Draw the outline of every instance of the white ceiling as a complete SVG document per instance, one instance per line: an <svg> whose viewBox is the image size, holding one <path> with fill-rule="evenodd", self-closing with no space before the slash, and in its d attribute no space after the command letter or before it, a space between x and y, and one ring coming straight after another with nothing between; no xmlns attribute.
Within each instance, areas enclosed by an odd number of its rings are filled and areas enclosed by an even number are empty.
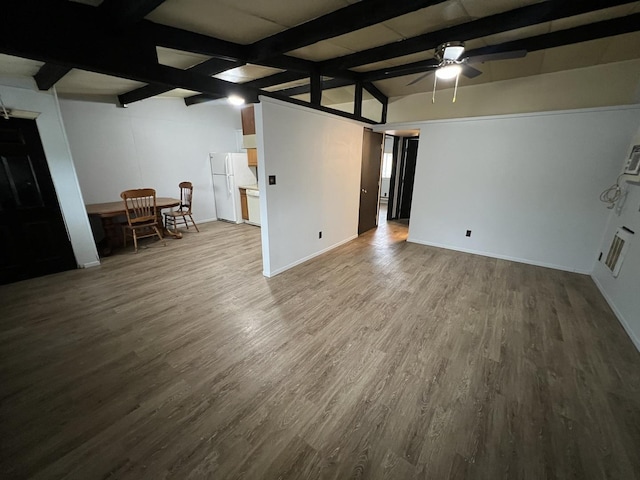
<svg viewBox="0 0 640 480"><path fill-rule="evenodd" d="M152 21L243 44L248 44L356 2L356 0L318 0L313 2L296 0L167 0L145 18ZM287 54L316 62L393 42L497 13L539 2L539 0L449 0L443 3L392 19L382 23L291 51ZM484 73L474 79L461 78L461 86L509 79L632 59L640 58L640 31L587 42L529 53L525 58L490 62L475 66ZM466 47L471 49L510 41L640 12L640 1L628 4L468 41ZM56 88L61 94L78 95L118 95L144 85L142 83L74 69L56 84ZM382 92L392 97L432 90L433 76L414 85L407 86L418 74L374 82ZM43 63L0 54L0 76L33 76ZM158 47L159 63L185 69L206 60L206 56ZM276 73L282 70L247 64L215 76L232 82L244 82ZM433 49L424 52L356 67L355 71L368 71L433 58ZM353 86L323 92L323 104L342 103L353 97ZM163 95L189 97L193 92L177 89ZM102 0L75 0L93 6L99 5ZM309 83L303 80L286 85L293 86Z"/></svg>

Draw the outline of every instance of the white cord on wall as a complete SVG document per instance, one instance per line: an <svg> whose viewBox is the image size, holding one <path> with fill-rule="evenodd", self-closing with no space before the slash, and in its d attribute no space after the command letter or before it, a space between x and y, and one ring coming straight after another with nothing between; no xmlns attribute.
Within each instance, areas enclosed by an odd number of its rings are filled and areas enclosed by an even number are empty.
<svg viewBox="0 0 640 480"><path fill-rule="evenodd" d="M613 209L616 203L620 198L622 194L622 189L620 186L620 178L624 175L622 174L618 176L615 184L614 184L605 190L600 194L600 200L603 202L608 204L607 209Z"/></svg>

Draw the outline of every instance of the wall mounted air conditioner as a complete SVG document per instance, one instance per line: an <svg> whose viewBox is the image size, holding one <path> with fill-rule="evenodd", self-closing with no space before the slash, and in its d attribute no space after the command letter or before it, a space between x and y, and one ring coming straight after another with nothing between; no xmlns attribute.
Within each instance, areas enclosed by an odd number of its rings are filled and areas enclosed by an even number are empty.
<svg viewBox="0 0 640 480"><path fill-rule="evenodd" d="M606 257L605 262L606 267L611 271L613 276L617 278L624 260L624 258L629 247L631 237L634 233L625 227L622 227L617 229Z"/></svg>

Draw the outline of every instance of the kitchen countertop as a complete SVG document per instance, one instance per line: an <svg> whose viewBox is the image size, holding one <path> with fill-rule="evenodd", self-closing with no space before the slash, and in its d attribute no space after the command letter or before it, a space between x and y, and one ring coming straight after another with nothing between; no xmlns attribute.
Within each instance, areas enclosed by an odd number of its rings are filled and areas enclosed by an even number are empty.
<svg viewBox="0 0 640 480"><path fill-rule="evenodd" d="M257 184L252 184L254 185L244 185L237 187L239 188L248 190L252 190L259 191L259 188Z"/></svg>

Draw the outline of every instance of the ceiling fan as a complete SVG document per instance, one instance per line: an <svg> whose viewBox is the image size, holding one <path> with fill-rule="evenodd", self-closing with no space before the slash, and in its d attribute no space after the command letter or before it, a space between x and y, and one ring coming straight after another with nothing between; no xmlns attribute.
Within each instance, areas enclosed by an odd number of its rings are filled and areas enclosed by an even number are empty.
<svg viewBox="0 0 640 480"><path fill-rule="evenodd" d="M459 77L461 73L468 78L474 78L481 74L482 72L468 64L475 63L482 63L487 61L520 58L526 56L527 50L517 50L468 56L464 57L465 49L464 43L459 41L453 41L444 43L438 46L435 51L435 57L438 63L430 68L431 69L406 85L409 86L419 82L435 71L434 85L432 102L435 102L435 92L438 79L445 80L456 79L453 101L455 103Z"/></svg>

